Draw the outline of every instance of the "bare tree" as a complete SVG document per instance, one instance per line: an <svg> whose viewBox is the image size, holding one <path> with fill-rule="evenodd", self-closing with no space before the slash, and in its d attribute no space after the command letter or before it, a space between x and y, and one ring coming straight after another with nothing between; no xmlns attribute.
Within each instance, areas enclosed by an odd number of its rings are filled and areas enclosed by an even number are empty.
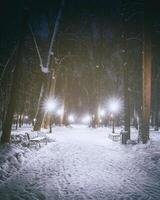
<svg viewBox="0 0 160 200"><path fill-rule="evenodd" d="M49 49L47 61L46 65L46 69L49 73L46 81L44 81L42 85L43 85L43 93L41 95L40 103L38 108L37 111L37 120L34 127L34 131L36 131L40 130L44 117L44 113L45 114L43 109L42 106L46 97L49 95L50 91L51 89L52 91L53 85L51 88L51 85L56 84L55 83L52 78L54 75L53 73L54 71L52 67L53 67L53 59L54 57L53 46L56 39L57 34L59 29L60 22L62 15L64 7L65 0L62 0L61 4L56 20L52 36ZM44 67L43 69L45 69ZM52 81L52 84L51 83Z"/></svg>
<svg viewBox="0 0 160 200"><path fill-rule="evenodd" d="M151 8L149 3L147 2L149 1L145 1L144 8L144 25L143 32L144 30L143 47L143 69L142 71L143 75L142 96L142 129L141 138L143 143L147 143L147 142L149 139L149 127L150 115L151 97L151 18L152 20L151 13Z"/></svg>
<svg viewBox="0 0 160 200"><path fill-rule="evenodd" d="M1 144L2 143L7 143L10 141L11 129L13 117L14 114L17 101L18 89L20 83L19 82L19 78L21 74L21 69L22 69L21 65L21 61L23 49L23 46L27 29L27 23L28 15L26 11L25 9L24 16L22 17L22 21L20 37L18 44L17 50L16 65L13 74L13 79L11 89L10 97L8 106L7 111L3 125L2 130Z"/></svg>

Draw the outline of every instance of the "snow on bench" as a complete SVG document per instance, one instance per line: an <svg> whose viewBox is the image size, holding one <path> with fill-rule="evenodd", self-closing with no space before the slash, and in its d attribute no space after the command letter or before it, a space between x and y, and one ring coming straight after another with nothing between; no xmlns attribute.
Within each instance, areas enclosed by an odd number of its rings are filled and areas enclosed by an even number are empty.
<svg viewBox="0 0 160 200"><path fill-rule="evenodd" d="M110 133L109 136L109 138L113 140L114 141L119 141L120 139L120 135L121 137L120 133Z"/></svg>
<svg viewBox="0 0 160 200"><path fill-rule="evenodd" d="M20 135L11 135L10 143L11 142L12 143L16 143L17 144L22 142L23 140L24 135L18 134Z"/></svg>
<svg viewBox="0 0 160 200"><path fill-rule="evenodd" d="M30 145L34 144L39 146L40 148L41 146L41 144L39 143L44 142L46 145L48 140L46 136L46 135L41 133L35 132L29 133L27 132L25 133L27 138L29 142L29 146Z"/></svg>

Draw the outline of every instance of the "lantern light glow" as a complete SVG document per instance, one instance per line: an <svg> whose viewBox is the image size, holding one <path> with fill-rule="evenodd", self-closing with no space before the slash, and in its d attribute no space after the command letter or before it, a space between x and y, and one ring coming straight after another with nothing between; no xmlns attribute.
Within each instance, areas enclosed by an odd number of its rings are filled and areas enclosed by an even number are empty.
<svg viewBox="0 0 160 200"><path fill-rule="evenodd" d="M108 103L108 107L110 112L114 113L118 113L119 112L121 108L121 104L120 100L116 99L111 99Z"/></svg>
<svg viewBox="0 0 160 200"><path fill-rule="evenodd" d="M36 118L34 118L33 121L36 122Z"/></svg>
<svg viewBox="0 0 160 200"><path fill-rule="evenodd" d="M26 120L30 118L26 115L24 118L25 118Z"/></svg>
<svg viewBox="0 0 160 200"><path fill-rule="evenodd" d="M57 105L56 101L54 99L50 98L46 100L45 105L45 110L48 112L53 112L55 109Z"/></svg>

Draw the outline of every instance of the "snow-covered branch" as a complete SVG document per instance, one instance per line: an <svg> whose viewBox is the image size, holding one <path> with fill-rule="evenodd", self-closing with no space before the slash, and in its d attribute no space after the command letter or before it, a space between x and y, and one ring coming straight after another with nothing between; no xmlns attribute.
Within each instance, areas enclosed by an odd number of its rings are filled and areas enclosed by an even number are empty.
<svg viewBox="0 0 160 200"><path fill-rule="evenodd" d="M52 56L54 56L54 52L52 51L54 42L55 42L55 39L59 28L59 24L62 14L64 7L65 0L62 0L60 9L59 10L55 24L54 30L52 36L49 49L47 61L46 67L49 72L49 68L51 57Z"/></svg>
<svg viewBox="0 0 160 200"><path fill-rule="evenodd" d="M42 56L41 56L39 48L37 43L36 38L33 32L31 25L29 23L29 28L31 32L33 39L36 49L37 54L39 59L41 71L44 73L48 73L48 69L44 67L42 60Z"/></svg>

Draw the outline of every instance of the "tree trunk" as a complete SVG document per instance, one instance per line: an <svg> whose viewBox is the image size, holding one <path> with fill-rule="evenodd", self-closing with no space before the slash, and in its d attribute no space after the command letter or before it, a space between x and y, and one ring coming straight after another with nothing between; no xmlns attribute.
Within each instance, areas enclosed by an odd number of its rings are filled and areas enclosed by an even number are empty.
<svg viewBox="0 0 160 200"><path fill-rule="evenodd" d="M51 77L49 91L47 96L50 97L54 97L55 95L55 91L56 81L55 74L56 73L52 72L52 76ZM43 126L44 128L48 128L50 124L51 118L53 118L52 113L51 114L47 113L44 115L43 122Z"/></svg>
<svg viewBox="0 0 160 200"><path fill-rule="evenodd" d="M18 129L19 119L19 114L17 114L16 119L16 131Z"/></svg>
<svg viewBox="0 0 160 200"><path fill-rule="evenodd" d="M19 118L19 128L23 127L22 126L22 121L23 121L22 117L22 113L20 113Z"/></svg>
<svg viewBox="0 0 160 200"><path fill-rule="evenodd" d="M157 78L153 81L155 82L154 85L154 99L155 97L154 106L154 130L157 131L159 130L159 82L158 78L160 77L155 77Z"/></svg>
<svg viewBox="0 0 160 200"><path fill-rule="evenodd" d="M151 16L150 5L147 0L146 2L145 0L144 19L144 29L143 48L143 68L142 72L143 76L142 87L142 129L141 138L143 143L147 143L149 139L149 129L150 113L151 95L151 32L150 34L151 28Z"/></svg>
<svg viewBox="0 0 160 200"><path fill-rule="evenodd" d="M49 74L48 81L44 82L43 85L43 90L40 101L40 106L38 107L37 116L37 120L34 127L34 131L39 131L41 128L45 113L43 109L43 106L42 106L44 102L45 98L47 98L47 96L49 92L51 78L52 74ZM55 24L55 25L51 40L48 54L47 63L46 65L48 70L49 70L52 71L53 69L51 70L51 60L53 60L54 53L52 52L53 48L53 45L55 41L58 31L60 22L62 15L63 10L64 8L64 4L65 0L62 0L60 9L59 10Z"/></svg>
<svg viewBox="0 0 160 200"><path fill-rule="evenodd" d="M128 52L127 45L127 38L126 33L123 33L122 38L123 48L122 52L123 54L122 59L123 57L123 80L124 88L123 86L124 94L124 130L126 131L125 138L125 143L126 145L126 141L130 139L130 106L129 89L128 91L129 85L129 80L128 63L128 54L127 50Z"/></svg>
<svg viewBox="0 0 160 200"><path fill-rule="evenodd" d="M16 65L13 74L13 79L12 83L11 90L10 98L6 115L5 119L3 124L2 131L1 143L7 143L10 141L11 129L13 117L15 111L17 100L19 84L19 78L21 75L21 67L22 69L21 61L23 49L23 45L26 33L27 27L27 13L25 12L23 17L22 19L22 23L21 27L22 27L20 35L19 43L18 45L17 52Z"/></svg>
<svg viewBox="0 0 160 200"><path fill-rule="evenodd" d="M125 130L127 134L126 135L126 141L130 139L130 105L129 94L128 87L129 89L128 76L129 76L128 71L128 64L124 65L124 122Z"/></svg>
<svg viewBox="0 0 160 200"><path fill-rule="evenodd" d="M41 88L39 99L38 106L37 104L37 109L36 118L35 116L36 120L35 124L33 130L34 131L40 131L44 115L44 110L43 106L45 99L46 95L47 85L46 81L43 80L43 82Z"/></svg>
<svg viewBox="0 0 160 200"><path fill-rule="evenodd" d="M66 99L68 84L68 80L67 73L65 73L64 81L64 85L63 90L64 88L63 93L63 115L62 113L60 121L61 125L67 125L68 124L67 122L67 118L66 114L67 116L67 111L66 107L67 107Z"/></svg>

